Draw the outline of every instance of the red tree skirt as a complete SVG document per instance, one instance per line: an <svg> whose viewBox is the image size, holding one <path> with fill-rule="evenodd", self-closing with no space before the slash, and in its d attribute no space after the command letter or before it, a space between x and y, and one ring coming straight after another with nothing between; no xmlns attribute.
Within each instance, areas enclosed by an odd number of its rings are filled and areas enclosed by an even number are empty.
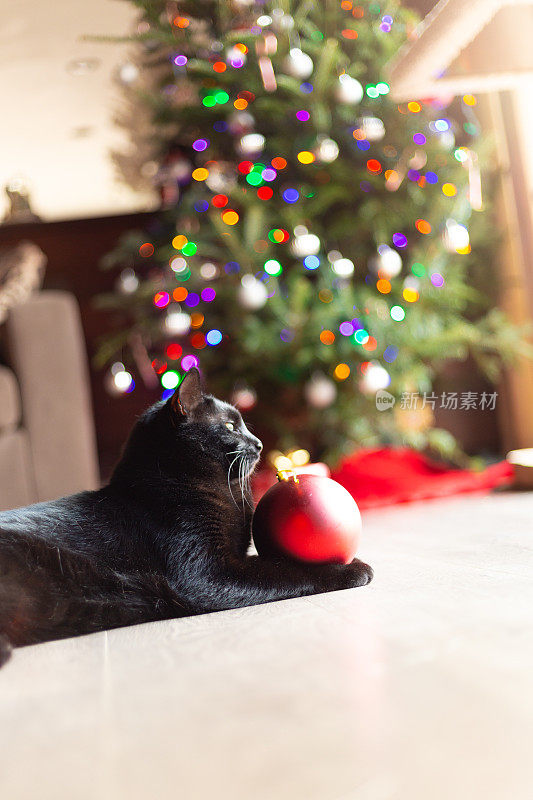
<svg viewBox="0 0 533 800"><path fill-rule="evenodd" d="M347 489L362 509L448 496L470 492L487 492L496 487L510 484L513 477L513 467L505 461L490 466L481 472L447 468L408 448L362 449L343 460L331 477Z"/></svg>

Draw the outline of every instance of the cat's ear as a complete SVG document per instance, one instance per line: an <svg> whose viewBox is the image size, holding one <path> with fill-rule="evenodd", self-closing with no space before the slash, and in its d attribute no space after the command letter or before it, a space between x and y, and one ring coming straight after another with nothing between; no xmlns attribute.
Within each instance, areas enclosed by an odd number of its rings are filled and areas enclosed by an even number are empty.
<svg viewBox="0 0 533 800"><path fill-rule="evenodd" d="M185 375L178 389L171 397L171 404L173 409L178 413L185 416L189 415L199 404L203 398L203 394L200 374L197 368L192 367Z"/></svg>

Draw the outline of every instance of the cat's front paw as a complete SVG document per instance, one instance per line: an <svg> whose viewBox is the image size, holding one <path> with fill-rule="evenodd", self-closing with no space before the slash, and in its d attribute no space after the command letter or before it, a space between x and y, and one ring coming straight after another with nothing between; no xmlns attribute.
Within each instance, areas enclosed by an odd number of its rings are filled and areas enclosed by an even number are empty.
<svg viewBox="0 0 533 800"><path fill-rule="evenodd" d="M354 559L352 564L356 563L358 571L362 579L364 576L364 582L359 583L358 585L365 585L369 583L373 580L374 575L374 571L372 567L364 562L363 562L358 559Z"/></svg>
<svg viewBox="0 0 533 800"><path fill-rule="evenodd" d="M373 579L373 569L367 564L355 558L352 562L344 566L338 567L339 571L337 576L338 584L335 588L340 589L354 588L366 585Z"/></svg>

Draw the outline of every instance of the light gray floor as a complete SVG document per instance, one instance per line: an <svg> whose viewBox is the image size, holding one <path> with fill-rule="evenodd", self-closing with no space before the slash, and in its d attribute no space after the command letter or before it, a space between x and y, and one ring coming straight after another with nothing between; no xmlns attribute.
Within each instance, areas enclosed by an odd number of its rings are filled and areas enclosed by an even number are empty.
<svg viewBox="0 0 533 800"><path fill-rule="evenodd" d="M361 555L375 565L376 579L368 588L111 632L19 650L0 674L0 797L4 800L245 800L479 800L528 800L533 797L532 748L532 692L533 642L531 637L533 494L511 494L428 503L366 514Z"/></svg>

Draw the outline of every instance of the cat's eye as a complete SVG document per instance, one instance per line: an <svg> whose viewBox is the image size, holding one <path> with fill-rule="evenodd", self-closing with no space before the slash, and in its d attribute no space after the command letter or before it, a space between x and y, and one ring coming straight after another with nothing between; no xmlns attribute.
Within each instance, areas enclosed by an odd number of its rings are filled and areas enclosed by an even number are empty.
<svg viewBox="0 0 533 800"><path fill-rule="evenodd" d="M231 422L226 422L225 425L230 431L234 431L234 424Z"/></svg>

